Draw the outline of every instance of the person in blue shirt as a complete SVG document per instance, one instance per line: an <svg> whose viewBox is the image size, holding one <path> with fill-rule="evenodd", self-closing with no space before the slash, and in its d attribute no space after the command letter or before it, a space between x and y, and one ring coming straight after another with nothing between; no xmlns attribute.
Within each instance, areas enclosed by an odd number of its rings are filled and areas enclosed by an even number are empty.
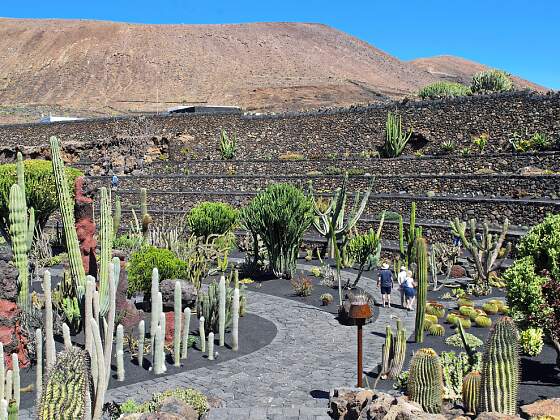
<svg viewBox="0 0 560 420"><path fill-rule="evenodd" d="M116 174L113 174L111 179L111 183L112 189L117 189L119 180Z"/></svg>
<svg viewBox="0 0 560 420"><path fill-rule="evenodd" d="M378 276L377 286L381 288L381 291L383 307L391 307L391 293L394 281L393 274L389 268L389 264L385 263L384 262Z"/></svg>

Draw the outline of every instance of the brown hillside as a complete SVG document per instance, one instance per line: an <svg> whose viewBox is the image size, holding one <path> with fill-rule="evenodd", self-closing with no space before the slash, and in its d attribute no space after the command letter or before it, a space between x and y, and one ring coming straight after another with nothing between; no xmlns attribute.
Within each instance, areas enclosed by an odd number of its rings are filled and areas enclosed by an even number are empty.
<svg viewBox="0 0 560 420"><path fill-rule="evenodd" d="M473 75L478 72L490 69L491 67L484 65L480 63L453 56L444 55L425 58L416 59L409 62L421 69L426 71L435 77L445 80L459 82L459 83L470 84ZM516 88L521 89L527 88L543 92L549 89L521 78L514 76L512 78Z"/></svg>

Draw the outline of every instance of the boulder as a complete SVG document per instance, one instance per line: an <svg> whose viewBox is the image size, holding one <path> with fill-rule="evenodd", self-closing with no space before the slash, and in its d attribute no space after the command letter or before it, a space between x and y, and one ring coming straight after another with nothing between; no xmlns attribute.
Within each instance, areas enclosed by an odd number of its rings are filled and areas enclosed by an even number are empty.
<svg viewBox="0 0 560 420"><path fill-rule="evenodd" d="M163 413L167 413L177 415L186 420L197 420L199 416L197 411L193 407L181 400L175 397L166 397L162 402L159 412Z"/></svg>
<svg viewBox="0 0 560 420"><path fill-rule="evenodd" d="M394 399L393 403L385 416L381 417L375 417L371 416L372 419L395 420L445 420L446 416L439 414L429 414L424 412L420 404L409 400L407 396L401 396Z"/></svg>
<svg viewBox="0 0 560 420"><path fill-rule="evenodd" d="M176 281L180 281L182 290L182 309L186 308L187 306L192 308L195 305L197 296L197 289L193 284L185 280L177 279L167 279L160 282L159 288L162 295L163 306L164 310L174 310L174 293Z"/></svg>
<svg viewBox="0 0 560 420"><path fill-rule="evenodd" d="M127 275L125 267L125 262L121 260L121 268L118 286L116 293L116 313L117 319L127 332L132 332L132 331L144 317L144 312L136 308L136 305L131 300L127 299L127 288L128 286Z"/></svg>
<svg viewBox="0 0 560 420"><path fill-rule="evenodd" d="M515 415L511 415L494 412L484 412L479 414L476 418L478 420L522 420L520 416Z"/></svg>
<svg viewBox="0 0 560 420"><path fill-rule="evenodd" d="M0 299L15 301L17 300L17 285L18 271L12 263L12 253L10 247L0 247L0 280Z"/></svg>
<svg viewBox="0 0 560 420"><path fill-rule="evenodd" d="M452 278L460 278L465 277L466 273L466 272L465 268L459 265L454 265L451 267L450 276Z"/></svg>
<svg viewBox="0 0 560 420"><path fill-rule="evenodd" d="M547 399L539 400L527 405L524 405L520 407L521 414L525 417L530 418L542 416L556 416L560 417L560 398L553 398Z"/></svg>
<svg viewBox="0 0 560 420"><path fill-rule="evenodd" d="M20 324L20 317L21 311L15 303L11 301L0 299L0 340L4 347L5 358L8 369L12 369L12 360L10 356L13 353L17 353L20 367L27 367L30 363L27 350L27 344L28 340L23 331Z"/></svg>

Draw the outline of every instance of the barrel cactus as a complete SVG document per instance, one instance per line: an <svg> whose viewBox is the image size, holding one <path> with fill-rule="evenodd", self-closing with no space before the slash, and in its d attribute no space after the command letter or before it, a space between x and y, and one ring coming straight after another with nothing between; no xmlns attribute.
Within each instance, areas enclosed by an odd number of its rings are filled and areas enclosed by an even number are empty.
<svg viewBox="0 0 560 420"><path fill-rule="evenodd" d="M87 405L86 401L91 399L91 388L90 360L88 352L77 347L73 347L64 351L59 354L55 365L51 368L44 384L37 415L40 420L61 419L85 419L91 414L87 412Z"/></svg>
<svg viewBox="0 0 560 420"><path fill-rule="evenodd" d="M445 333L445 328L440 324L433 324L429 327L428 331L430 335L435 336L443 336Z"/></svg>
<svg viewBox="0 0 560 420"><path fill-rule="evenodd" d="M492 321L489 317L480 315L476 317L474 321L477 326L480 327L484 328L488 328L492 325Z"/></svg>
<svg viewBox="0 0 560 420"><path fill-rule="evenodd" d="M507 317L503 317L495 323L491 331L485 347L481 377L479 412L497 412L512 415L516 414L516 410L520 372L519 342L517 329L512 319Z"/></svg>
<svg viewBox="0 0 560 420"><path fill-rule="evenodd" d="M472 371L465 376L463 380L462 390L462 394L463 404L465 411L469 414L476 414L479 400L480 385L481 381L481 377L480 372L476 371Z"/></svg>
<svg viewBox="0 0 560 420"><path fill-rule="evenodd" d="M407 392L411 400L420 404L426 413L441 413L443 398L443 378L442 367L439 358L434 350L430 348L422 348L415 353L410 364L410 371L407 388Z"/></svg>

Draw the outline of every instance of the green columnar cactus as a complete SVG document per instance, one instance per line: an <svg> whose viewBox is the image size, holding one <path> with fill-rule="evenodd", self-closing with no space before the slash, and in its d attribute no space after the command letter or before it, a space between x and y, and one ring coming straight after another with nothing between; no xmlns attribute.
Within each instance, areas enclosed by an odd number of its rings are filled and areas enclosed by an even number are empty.
<svg viewBox="0 0 560 420"><path fill-rule="evenodd" d="M174 297L174 364L176 367L180 367L180 358L181 336L181 323L182 295L181 284L178 280L175 284Z"/></svg>
<svg viewBox="0 0 560 420"><path fill-rule="evenodd" d="M109 267L111 260L112 253L113 231L111 212L111 203L107 188L103 187L100 190L100 234L101 250L100 255L99 278L100 310L100 315L104 317L109 309Z"/></svg>
<svg viewBox="0 0 560 420"><path fill-rule="evenodd" d="M37 408L37 416L40 420L63 419L85 419L90 414L86 412L87 403L85 402L91 398L91 393L90 384L91 378L89 369L90 363L89 353L77 347L73 347L60 353L57 361L53 368L49 370L41 397L40 403Z"/></svg>
<svg viewBox="0 0 560 420"><path fill-rule="evenodd" d="M401 373L404 363L406 355L407 337L406 330L402 327L402 323L400 319L397 319L396 324L396 333L392 345L392 360L390 369L388 373L388 378L394 379Z"/></svg>
<svg viewBox="0 0 560 420"><path fill-rule="evenodd" d="M161 328L162 340L161 338L159 351L161 355L161 359L163 372L167 371L166 363L165 348L166 323L166 319L165 314L162 310L162 297L160 291L158 300L160 305L160 317L159 324Z"/></svg>
<svg viewBox="0 0 560 420"><path fill-rule="evenodd" d="M411 400L419 403L426 412L434 414L441 413L442 406L443 384L442 368L439 358L434 350L430 348L422 348L415 353L410 364L410 371L407 388L407 392Z"/></svg>
<svg viewBox="0 0 560 420"><path fill-rule="evenodd" d="M70 330L67 324L63 322L62 327L63 333L63 337L64 345L66 350L70 349L72 346L70 335Z"/></svg>
<svg viewBox="0 0 560 420"><path fill-rule="evenodd" d="M212 332L210 332L208 336L208 360L214 360L214 333Z"/></svg>
<svg viewBox="0 0 560 420"><path fill-rule="evenodd" d="M53 324L52 296L51 291L51 276L49 271L45 270L43 277L43 287L45 303L45 337L46 359L46 369L47 371L56 363L56 352L54 339Z"/></svg>
<svg viewBox="0 0 560 420"><path fill-rule="evenodd" d="M498 269L509 254L511 250L511 243L507 243L505 255L497 262L498 256L509 229L509 222L507 218L504 220L499 237L489 233L489 228L487 223L483 223L481 240L477 238L477 224L475 219L469 219L469 230L467 239L467 223L459 220L459 218L455 218L451 225L452 233L460 238L462 242L473 258L479 279L489 286L489 280L491 272Z"/></svg>
<svg viewBox="0 0 560 420"><path fill-rule="evenodd" d="M392 332L392 328L388 325L386 327L386 333L385 342L382 347L382 366L381 375L382 379L386 379L391 366L391 360L393 336Z"/></svg>
<svg viewBox="0 0 560 420"><path fill-rule="evenodd" d="M24 312L29 312L30 308L29 280L28 243L28 221L27 206L25 202L25 195L21 188L18 184L13 184L10 190L9 201L9 213L11 245L14 259L14 264L18 270L18 304Z"/></svg>
<svg viewBox="0 0 560 420"><path fill-rule="evenodd" d="M399 213L399 221L398 225L399 233L399 250L401 257L404 257L405 253L404 231L403 217Z"/></svg>
<svg viewBox="0 0 560 420"><path fill-rule="evenodd" d="M116 330L116 348L117 370L117 381L124 381L125 378L124 359L123 343L124 339L124 329L123 325L119 324Z"/></svg>
<svg viewBox="0 0 560 420"><path fill-rule="evenodd" d="M348 238L349 233L353 229L360 218L366 206L373 187L374 178L371 178L368 188L363 194L359 191L356 192L354 197L353 206L347 219L345 221L345 216L347 197L347 190L348 174L345 172L342 187L336 189L329 205L326 210L321 209L315 199L311 181L309 184L309 192L314 205L315 215L313 221L313 225L318 232L328 240L329 258L335 258L335 241L342 239L344 243Z"/></svg>
<svg viewBox="0 0 560 420"><path fill-rule="evenodd" d="M36 363L36 380L35 384L36 390L36 406L39 406L42 392L43 376L43 343L42 332L39 327L35 332ZM4 367L2 366L0 369L0 381L4 380ZM3 394L3 388L4 386L3 381L0 387L0 396L4 395ZM0 348L2 355L0 362L3 365L3 348Z"/></svg>
<svg viewBox="0 0 560 420"><path fill-rule="evenodd" d="M202 315L199 319L199 328L200 348L201 352L205 353L206 349L206 344L205 329L204 324L205 326L205 319Z"/></svg>
<svg viewBox="0 0 560 420"><path fill-rule="evenodd" d="M417 305L415 327L415 341L421 343L423 342L424 336L424 319L425 315L428 277L427 254L427 244L424 238L420 237L416 239L416 245L417 279L418 284L417 291Z"/></svg>
<svg viewBox="0 0 560 420"><path fill-rule="evenodd" d="M140 191L140 199L141 215L142 221L147 214L148 214L147 207L147 189L145 188L141 188Z"/></svg>
<svg viewBox="0 0 560 420"><path fill-rule="evenodd" d="M152 350L152 355L153 357L154 341L157 327L159 320L160 315L158 311L157 298L159 291L159 273L157 268L153 268L152 272L151 285L151 310L150 333L150 347Z"/></svg>
<svg viewBox="0 0 560 420"><path fill-rule="evenodd" d="M412 129L405 133L402 128L402 117L389 111L387 115L386 128L386 138L383 150L385 156L391 158L400 156L409 140L412 134Z"/></svg>
<svg viewBox="0 0 560 420"><path fill-rule="evenodd" d="M105 387L108 385L110 376L113 341L115 326L116 304L116 291L120 274L120 262L118 258L114 258L112 263L110 263L109 270L109 308L104 321L104 359L105 365L103 370L106 376L103 383ZM101 360L97 363L102 364Z"/></svg>
<svg viewBox="0 0 560 420"><path fill-rule="evenodd" d="M181 359L187 359L188 355L188 344L190 327L191 311L190 307L186 307L184 311L184 317L182 337L182 346Z"/></svg>
<svg viewBox="0 0 560 420"><path fill-rule="evenodd" d="M165 352L164 348L165 342L165 316L162 312L160 315L159 323L156 329L154 344L154 364L153 369L155 374L163 374L165 371Z"/></svg>
<svg viewBox="0 0 560 420"><path fill-rule="evenodd" d="M221 276L218 287L218 302L219 310L218 314L219 318L219 346L225 346L225 335L226 313L226 294L225 277Z"/></svg>
<svg viewBox="0 0 560 420"><path fill-rule="evenodd" d="M93 406L92 415L92 420L100 420L102 416L104 400L109 381L109 375L105 370L105 365L104 361L105 359L99 326L93 317L91 317L89 322L91 327L96 355L96 361L98 373L97 378L97 384L95 387L95 402ZM86 412L90 411L91 399L88 395L85 399L86 405ZM111 329L111 345L112 343L112 335L113 331Z"/></svg>
<svg viewBox="0 0 560 420"><path fill-rule="evenodd" d="M208 289L206 293L199 293L197 303L197 316L199 317L203 316L205 320L205 331L210 332L219 333L220 325L220 311L219 284L214 281L208 285ZM226 287L225 296L225 321L224 330L229 327L232 321L232 312L231 308L233 297L233 288L229 287Z"/></svg>
<svg viewBox="0 0 560 420"><path fill-rule="evenodd" d="M481 378L480 372L476 371L472 371L465 376L463 380L462 390L462 394L463 406L467 414L476 415L479 401L479 394L480 390Z"/></svg>
<svg viewBox="0 0 560 420"><path fill-rule="evenodd" d="M20 188L23 193L24 203L27 203L26 192L25 176L24 171L24 166L22 154L18 151L17 156L16 170L17 174L17 184ZM35 213L33 208L29 209L27 228L27 239L26 239L28 254L31 249L34 236L35 228Z"/></svg>
<svg viewBox="0 0 560 420"><path fill-rule="evenodd" d="M237 282L233 293L232 312L232 351L238 351L239 345L239 336L238 338L239 330L239 323L240 301L240 291Z"/></svg>
<svg viewBox="0 0 560 420"><path fill-rule="evenodd" d="M483 356L483 365L481 375L480 397L479 404L479 412L497 412L512 415L516 414L520 369L519 342L517 329L511 318L503 317L495 323L489 335Z"/></svg>
<svg viewBox="0 0 560 420"><path fill-rule="evenodd" d="M61 154L60 144L57 137L51 136L50 141L53 169L58 197L60 210L64 229L71 275L73 281L75 286L77 295L79 300L83 299L85 292L86 275L81 256L75 225L75 221L73 211L73 201L71 197L65 172L64 165Z"/></svg>
<svg viewBox="0 0 560 420"><path fill-rule="evenodd" d="M145 334L145 321L141 320L138 325L138 341L137 360L139 367L143 367L144 352Z"/></svg>
<svg viewBox="0 0 560 420"><path fill-rule="evenodd" d="M116 237L118 233L120 227L122 214L122 208L120 198L118 195L115 195L115 209L113 215L113 236Z"/></svg>
<svg viewBox="0 0 560 420"><path fill-rule="evenodd" d="M20 374L18 354L13 352L11 356L12 357L13 375L13 397L16 403L16 406L19 410L21 398L20 389Z"/></svg>

